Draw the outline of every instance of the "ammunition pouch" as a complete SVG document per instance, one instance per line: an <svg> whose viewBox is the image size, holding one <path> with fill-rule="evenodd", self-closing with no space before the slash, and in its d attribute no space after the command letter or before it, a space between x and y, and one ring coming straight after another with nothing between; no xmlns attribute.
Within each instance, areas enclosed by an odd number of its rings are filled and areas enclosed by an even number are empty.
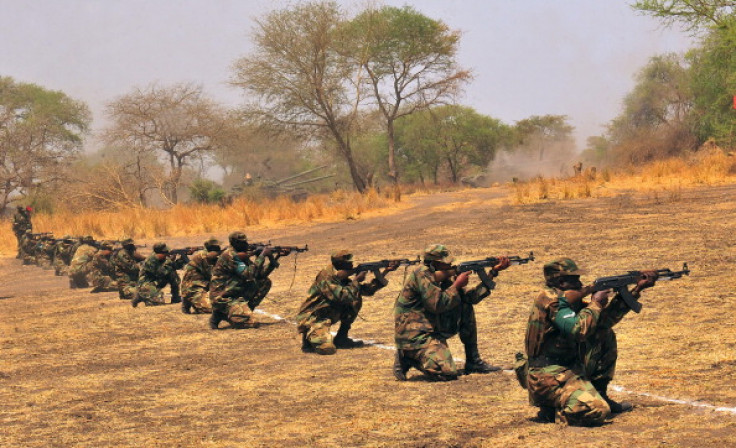
<svg viewBox="0 0 736 448"><path fill-rule="evenodd" d="M528 366L529 368L528 360L525 354L518 351L515 355L516 360L515 361L513 369L514 369L517 379L520 385L524 389L528 389L528 384L527 380L528 376Z"/></svg>

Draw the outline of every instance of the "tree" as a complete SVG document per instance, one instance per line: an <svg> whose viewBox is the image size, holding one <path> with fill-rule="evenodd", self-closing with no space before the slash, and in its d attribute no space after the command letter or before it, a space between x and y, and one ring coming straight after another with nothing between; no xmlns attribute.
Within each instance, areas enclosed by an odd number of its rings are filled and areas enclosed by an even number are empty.
<svg viewBox="0 0 736 448"><path fill-rule="evenodd" d="M208 156L215 148L215 138L227 126L226 114L222 107L204 97L201 87L188 84L179 84L169 87L162 87L152 85L144 89L137 88L132 92L119 98L108 105L107 113L112 123L105 132L104 138L108 144L125 151L131 151L145 157L146 153L154 154L169 163L167 177L162 181L164 197L173 204L178 203L178 192L182 178L183 169L191 164Z"/></svg>
<svg viewBox="0 0 736 448"><path fill-rule="evenodd" d="M458 68L455 59L461 33L449 29L443 22L429 18L407 6L401 8L385 6L377 9L370 8L360 14L347 24L344 30L349 37L346 41L345 55L365 70L372 98L383 117L387 132L388 154L388 176L396 185L399 175L396 164L395 121L402 117L451 100L462 85L470 79L470 72Z"/></svg>
<svg viewBox="0 0 736 448"><path fill-rule="evenodd" d="M337 30L345 16L335 1L325 1L300 4L292 8L272 12L258 22L253 38L256 48L254 53L235 62L233 83L254 95L257 99L245 109L248 116L268 125L297 132L307 139L321 139L333 142L336 150L347 165L355 188L362 193L366 188L366 179L359 171L351 146L359 125L362 88L351 63L340 55L341 44Z"/></svg>
<svg viewBox="0 0 736 448"><path fill-rule="evenodd" d="M567 123L568 117L563 115L546 115L542 116L532 116L517 122L514 130L517 145L522 146L529 150L538 152L538 159L541 161L545 159L545 151L553 147L558 148L561 143L572 143L571 135L574 128Z"/></svg>
<svg viewBox="0 0 736 448"><path fill-rule="evenodd" d="M678 22L689 30L695 32L714 27L726 28L734 26L734 14L736 10L736 1L732 0L638 0L631 6L635 9L661 19L665 25L671 26Z"/></svg>
<svg viewBox="0 0 736 448"><path fill-rule="evenodd" d="M86 105L69 97L62 92L48 90L35 84L19 83L8 77L0 77L0 210L4 209L14 196L26 196L38 189L53 183L63 181L63 168L69 165L82 148L83 139L88 130L91 119L90 113Z"/></svg>

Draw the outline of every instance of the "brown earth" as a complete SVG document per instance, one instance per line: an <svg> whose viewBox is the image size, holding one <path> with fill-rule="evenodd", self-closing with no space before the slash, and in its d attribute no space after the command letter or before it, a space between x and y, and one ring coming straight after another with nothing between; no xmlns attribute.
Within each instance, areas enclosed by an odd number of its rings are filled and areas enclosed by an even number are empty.
<svg viewBox="0 0 736 448"><path fill-rule="evenodd" d="M636 408L600 428L574 428L532 422L535 412L509 372L464 376L452 383L427 383L415 371L411 382L397 383L391 375L392 350L374 345L322 357L301 353L293 324L263 315L258 318L267 324L256 330L208 330L206 316L183 315L176 306L133 309L114 293L92 294L67 288L67 280L9 258L0 259L0 447L123 446L231 447L236 446L402 446L406 447L527 446L681 446L718 447L736 445L736 414L664 401L635 394L613 393L614 398L631 400ZM417 205L393 216L248 233L252 240L269 240L285 244L309 244L310 252L299 256L295 278L292 257L273 275L274 289L260 309L292 319L315 273L325 264L332 249L353 248L358 261L415 256L428 243L445 242L460 261L490 255L535 253L539 261L505 270L493 295L477 306L481 352L488 361L508 365L522 345L528 309L540 287L542 262L561 256L572 256L596 275L610 275L632 269L679 267L687 260L693 272L690 278L662 284L644 294L642 314L629 316L617 327L620 353L616 384L630 391L727 407L736 406L736 354L734 250L736 186L688 190L664 203L656 197L625 195L614 198L516 206L508 205L505 191L497 188L438 194L415 200ZM401 287L402 272L391 274L389 286L365 302L352 336L392 345L392 304ZM166 240L173 246L201 243L204 237ZM462 346L455 340L450 344L456 356L463 359Z"/></svg>

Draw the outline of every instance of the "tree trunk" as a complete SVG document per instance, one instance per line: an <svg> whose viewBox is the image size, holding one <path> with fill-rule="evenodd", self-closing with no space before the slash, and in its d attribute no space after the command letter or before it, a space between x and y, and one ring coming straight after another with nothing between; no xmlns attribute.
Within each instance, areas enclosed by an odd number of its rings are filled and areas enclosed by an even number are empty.
<svg viewBox="0 0 736 448"><path fill-rule="evenodd" d="M388 120L387 125L388 151L388 169L389 167L388 175L395 188L398 184L398 172L396 167L395 158L395 143L394 124L394 120Z"/></svg>

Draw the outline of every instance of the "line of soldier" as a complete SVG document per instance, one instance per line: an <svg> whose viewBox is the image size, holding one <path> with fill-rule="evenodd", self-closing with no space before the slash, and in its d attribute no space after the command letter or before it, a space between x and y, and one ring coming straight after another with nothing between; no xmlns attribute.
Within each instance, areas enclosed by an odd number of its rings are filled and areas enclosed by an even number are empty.
<svg viewBox="0 0 736 448"><path fill-rule="evenodd" d="M542 422L559 422L571 425L601 425L610 415L633 409L630 403L612 401L607 392L615 371L617 348L614 326L631 310L618 292L598 291L582 284L580 277L584 272L568 257L545 264L543 270L546 288L535 300L528 321L525 342L526 355L518 354L515 369L520 383L528 392L530 403L539 408L537 419ZM224 320L237 329L258 327L253 312L268 293L272 284L268 277L279 265L278 259L291 253L288 248L276 250L265 244L256 252L243 232L234 232L229 237L229 247L223 248L217 239L211 237L191 259L192 249L172 251L163 243L156 243L147 259L138 253L132 239L125 239L115 251L109 242L94 244L90 237L81 238L70 263L69 274L72 287L82 287L90 279L96 290L117 290L121 299L131 300L133 306L143 303L148 306L165 304L162 288L170 285L171 303L181 303L183 313L210 313L209 326L215 330ZM479 354L474 306L490 295L496 284L494 278L511 264L508 257L497 257L497 263L479 275L481 281L471 289L467 287L471 271L458 273L448 250L444 245L434 244L423 250L423 264L409 274L394 307L396 353L392 372L398 381L405 381L410 368L418 369L429 381L448 381L457 379L460 373L447 344L448 338L458 334L467 354L463 374L495 372L502 369L484 361ZM398 268L399 263L391 261L382 269L372 268L372 280L366 281L368 271L356 269L351 251L342 250L332 254L328 265L318 273L296 317L303 352L330 355L341 349L358 348L364 344L347 336L362 306L362 297L372 295L387 285L386 275ZM643 290L655 286L657 271L642 271L640 278L629 292L637 299ZM176 271L183 267L184 273L180 296L180 281ZM340 326L334 336L329 329L338 322Z"/></svg>

